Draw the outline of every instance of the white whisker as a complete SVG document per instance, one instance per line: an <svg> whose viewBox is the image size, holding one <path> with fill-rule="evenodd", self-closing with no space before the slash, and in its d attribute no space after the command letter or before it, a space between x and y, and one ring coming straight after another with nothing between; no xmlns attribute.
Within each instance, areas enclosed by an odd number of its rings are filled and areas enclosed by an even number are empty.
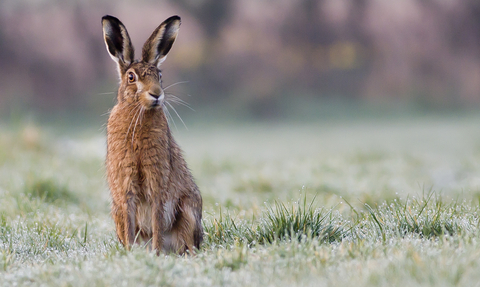
<svg viewBox="0 0 480 287"><path fill-rule="evenodd" d="M179 84L187 83L190 81L179 81L181 82L177 82L169 85L167 87L163 88L163 90L167 90L169 88Z"/></svg>
<svg viewBox="0 0 480 287"><path fill-rule="evenodd" d="M138 113L137 120L136 120L134 128L132 134L132 144L133 146L134 136L135 136L135 132L137 125L139 119L142 118L143 118L144 109L142 105L140 108L140 113Z"/></svg>
<svg viewBox="0 0 480 287"><path fill-rule="evenodd" d="M141 103L138 103L130 112L128 116L129 117L131 113L139 107L141 108L138 111L137 110L131 120L129 127L126 133L124 141L126 142L128 135L134 120L137 114L138 113L140 112L142 107L141 107Z"/></svg>
<svg viewBox="0 0 480 287"><path fill-rule="evenodd" d="M176 110L169 102L165 101L175 113L177 116L181 121L187 130L188 130L188 129L182 118L180 116Z"/></svg>
<svg viewBox="0 0 480 287"><path fill-rule="evenodd" d="M165 105L163 105L163 110L164 112L167 116L167 121L172 123L177 131L178 131L178 129L173 118L170 113L167 106Z"/></svg>
<svg viewBox="0 0 480 287"><path fill-rule="evenodd" d="M167 101L171 103L172 103L184 106L184 107L188 108L193 111L194 111L193 108L191 108L188 104L184 103L181 102L175 99L168 99Z"/></svg>
<svg viewBox="0 0 480 287"><path fill-rule="evenodd" d="M174 99L184 103L188 104L187 102L176 96L174 94L168 93L169 94L164 94L170 99Z"/></svg>
<svg viewBox="0 0 480 287"><path fill-rule="evenodd" d="M166 100L186 107L193 111L195 111L187 102L172 94L164 94L168 97L167 98Z"/></svg>

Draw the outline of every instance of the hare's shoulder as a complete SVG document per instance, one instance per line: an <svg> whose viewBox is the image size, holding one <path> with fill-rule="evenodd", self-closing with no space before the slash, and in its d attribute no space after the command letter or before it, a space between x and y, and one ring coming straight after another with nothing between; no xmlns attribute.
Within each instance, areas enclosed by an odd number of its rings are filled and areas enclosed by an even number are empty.
<svg viewBox="0 0 480 287"><path fill-rule="evenodd" d="M121 114L123 114L122 111L123 110L117 103L109 112L109 116L107 121L108 123L108 125L115 124L113 123L117 122L126 116Z"/></svg>
<svg viewBox="0 0 480 287"><path fill-rule="evenodd" d="M112 109L109 114L107 122L107 135L111 136L112 135L118 133L125 133L129 127L134 126L131 123L132 119L129 111L123 107L117 104Z"/></svg>

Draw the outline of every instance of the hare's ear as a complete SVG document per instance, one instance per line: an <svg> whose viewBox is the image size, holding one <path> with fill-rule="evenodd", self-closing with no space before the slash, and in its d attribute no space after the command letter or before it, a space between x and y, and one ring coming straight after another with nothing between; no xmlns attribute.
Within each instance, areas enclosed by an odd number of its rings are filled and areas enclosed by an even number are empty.
<svg viewBox="0 0 480 287"><path fill-rule="evenodd" d="M143 47L142 56L142 61L150 63L155 65L158 67L166 58L167 53L169 52L177 36L181 22L179 16L172 16L166 20L157 27L149 38L145 43Z"/></svg>
<svg viewBox="0 0 480 287"><path fill-rule="evenodd" d="M106 47L111 57L118 65L118 70L120 74L120 78L125 73L127 68L134 60L134 49L127 31L124 25L117 18L112 16L107 15L102 18L103 34Z"/></svg>

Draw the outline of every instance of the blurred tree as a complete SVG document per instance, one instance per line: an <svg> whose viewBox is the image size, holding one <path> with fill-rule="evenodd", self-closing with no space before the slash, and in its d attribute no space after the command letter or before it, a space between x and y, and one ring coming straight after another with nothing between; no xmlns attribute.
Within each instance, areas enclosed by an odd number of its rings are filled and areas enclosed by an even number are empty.
<svg viewBox="0 0 480 287"><path fill-rule="evenodd" d="M480 2L476 0L464 0L462 9L456 13L443 13L451 24L448 28L448 34L450 45L454 46L456 50L468 47L478 46L480 43ZM430 0L430 6L440 6L436 1ZM438 10L442 10L437 8Z"/></svg>
<svg viewBox="0 0 480 287"><path fill-rule="evenodd" d="M196 79L190 83L191 88L196 91L194 99L204 102L214 101L228 92L231 87L225 79L225 73L222 69L221 59L217 57L218 53L217 49L223 49L219 44L219 40L221 31L226 24L232 17L235 0L169 0L174 4L179 6L188 11L201 24L206 37L204 41L203 55L201 56L203 59L202 64L195 70L188 72L196 76L185 75L185 78ZM215 89L206 90L205 87L215 87Z"/></svg>
<svg viewBox="0 0 480 287"><path fill-rule="evenodd" d="M294 46L294 50L303 56L306 64L302 72L292 76L289 81L284 81L289 85L300 84L307 90L317 90L317 96L337 96L358 97L365 78L368 60L362 58L366 55L365 51L372 48L371 40L363 25L365 12L368 6L368 0L354 0L349 2L347 16L344 20L332 23L325 10L326 0L302 0L290 17L284 23L282 31L284 46ZM289 89L284 86L284 90Z"/></svg>
<svg viewBox="0 0 480 287"><path fill-rule="evenodd" d="M196 18L203 26L206 34L209 39L213 39L217 37L220 31L224 25L231 17L233 10L233 4L234 0L169 0L173 3L180 6L186 10Z"/></svg>

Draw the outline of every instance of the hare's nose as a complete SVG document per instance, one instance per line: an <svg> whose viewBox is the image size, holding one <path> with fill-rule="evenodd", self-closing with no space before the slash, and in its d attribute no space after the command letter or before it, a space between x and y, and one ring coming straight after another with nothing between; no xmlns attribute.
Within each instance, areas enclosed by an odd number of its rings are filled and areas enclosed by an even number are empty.
<svg viewBox="0 0 480 287"><path fill-rule="evenodd" d="M161 94L161 90L159 86L155 86L153 87L149 90L149 94L156 99L158 99L159 98Z"/></svg>

